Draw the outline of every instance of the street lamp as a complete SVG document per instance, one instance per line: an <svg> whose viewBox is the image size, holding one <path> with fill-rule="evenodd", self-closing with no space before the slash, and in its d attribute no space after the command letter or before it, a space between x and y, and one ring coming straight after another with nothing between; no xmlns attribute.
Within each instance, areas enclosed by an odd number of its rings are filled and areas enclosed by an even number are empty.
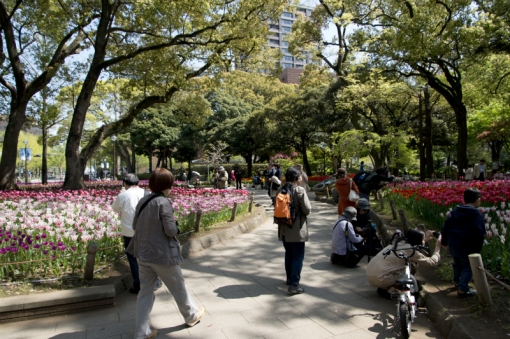
<svg viewBox="0 0 510 339"><path fill-rule="evenodd" d="M27 161L28 157L27 150L27 146L28 140L24 140L23 142L25 146L24 152L25 154L25 184L28 184L28 172Z"/></svg>
<svg viewBox="0 0 510 339"><path fill-rule="evenodd" d="M116 179L116 159L115 148L116 144L115 143L117 139L116 135L113 135L111 138L111 139L113 143L113 160L112 170L113 172L112 179L113 181L115 177Z"/></svg>

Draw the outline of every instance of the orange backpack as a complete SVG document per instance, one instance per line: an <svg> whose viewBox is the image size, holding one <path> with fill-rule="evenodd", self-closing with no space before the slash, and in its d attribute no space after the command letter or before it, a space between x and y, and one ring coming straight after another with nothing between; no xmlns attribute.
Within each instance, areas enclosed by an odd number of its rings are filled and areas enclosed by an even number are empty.
<svg viewBox="0 0 510 339"><path fill-rule="evenodd" d="M295 207L293 202L292 189L292 185L286 184L281 188L276 196L275 200L274 215L274 223L281 225L286 225L291 226L296 216Z"/></svg>

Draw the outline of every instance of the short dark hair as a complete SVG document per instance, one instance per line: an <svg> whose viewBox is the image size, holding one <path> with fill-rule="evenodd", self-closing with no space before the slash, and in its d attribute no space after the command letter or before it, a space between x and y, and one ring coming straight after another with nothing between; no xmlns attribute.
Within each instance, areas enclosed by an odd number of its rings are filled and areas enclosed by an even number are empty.
<svg viewBox="0 0 510 339"><path fill-rule="evenodd" d="M152 192L161 192L166 189L172 188L174 180L174 176L168 169L162 168L156 168L151 174L149 178L149 187Z"/></svg>
<svg viewBox="0 0 510 339"><path fill-rule="evenodd" d="M275 163L274 166L278 169L280 169L281 165L279 163Z"/></svg>
<svg viewBox="0 0 510 339"><path fill-rule="evenodd" d="M285 176L285 178L287 182L294 182L298 180L301 174L301 172L297 169L293 167L291 167L286 171Z"/></svg>
<svg viewBox="0 0 510 339"><path fill-rule="evenodd" d="M408 243L413 246L421 245L423 244L423 240L425 235L424 232L420 231L416 229L412 229L410 230L409 230L406 236L407 240Z"/></svg>
<svg viewBox="0 0 510 339"><path fill-rule="evenodd" d="M123 182L128 185L131 186L138 185L139 181L139 179L136 174L132 173L127 173L123 178Z"/></svg>
<svg viewBox="0 0 510 339"><path fill-rule="evenodd" d="M469 188L464 191L464 202L467 204L476 202L482 196L480 191L478 189L474 188Z"/></svg>

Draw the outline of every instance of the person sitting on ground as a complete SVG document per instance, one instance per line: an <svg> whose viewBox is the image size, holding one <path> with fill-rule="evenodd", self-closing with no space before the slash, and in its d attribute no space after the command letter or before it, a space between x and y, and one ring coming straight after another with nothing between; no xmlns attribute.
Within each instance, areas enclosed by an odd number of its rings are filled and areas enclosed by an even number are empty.
<svg viewBox="0 0 510 339"><path fill-rule="evenodd" d="M464 205L458 205L450 214L444 224L441 232L442 238L441 242L444 247L448 248L453 260L454 282L457 289L457 297L462 298L472 296L476 294L476 290L471 292L468 285L472 277L472 273L468 255L475 253L480 253L482 248L485 234L486 233L484 216L479 210L481 203L481 194L479 190L475 188L469 188L464 191Z"/></svg>
<svg viewBox="0 0 510 339"><path fill-rule="evenodd" d="M333 227L332 252L330 262L337 265L342 265L349 268L355 268L360 260L366 255L368 248L362 244L364 239L355 233L353 226L351 221L356 218L357 212L355 208L351 206L347 206L344 210L342 214ZM354 252L353 254L348 254L348 250Z"/></svg>
<svg viewBox="0 0 510 339"><path fill-rule="evenodd" d="M368 248L367 255L374 256L382 249L382 246L379 238L378 238L376 229L372 225L371 215L370 208L370 204L368 200L364 198L360 198L356 206L357 214L356 218L351 221L354 227L355 232L361 236L365 239L364 244Z"/></svg>
<svg viewBox="0 0 510 339"><path fill-rule="evenodd" d="M367 278L370 285L377 288L377 293L386 298L391 299L391 294L396 292L396 289L399 287L396 283L404 270L405 265L405 261L399 258L392 252L385 258L383 253L387 250L392 249L396 246L396 249L404 249L413 246L423 245L430 240L434 233L432 230L425 233L416 229L410 229L405 237L399 238L394 242L383 249L371 260L367 266L366 271ZM434 254L430 257L418 251L409 259L411 263L415 263L416 265L435 266L439 262L440 258L441 239L439 238L436 243ZM411 255L413 250L410 249L402 251L407 255Z"/></svg>

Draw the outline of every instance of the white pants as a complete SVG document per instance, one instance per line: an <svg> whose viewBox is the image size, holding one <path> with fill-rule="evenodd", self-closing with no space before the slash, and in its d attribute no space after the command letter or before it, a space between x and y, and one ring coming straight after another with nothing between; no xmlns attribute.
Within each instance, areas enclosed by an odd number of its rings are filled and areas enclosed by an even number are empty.
<svg viewBox="0 0 510 339"><path fill-rule="evenodd" d="M143 339L150 335L151 331L149 321L150 314L152 310L155 298L154 292L154 288L158 275L162 281L174 297L180 311L184 318L186 323L194 322L198 315L198 308L186 289L182 275L181 269L179 265L161 265L149 263L143 263L138 260L139 268L139 273L141 285L141 289L138 295L137 302L135 339Z"/></svg>

